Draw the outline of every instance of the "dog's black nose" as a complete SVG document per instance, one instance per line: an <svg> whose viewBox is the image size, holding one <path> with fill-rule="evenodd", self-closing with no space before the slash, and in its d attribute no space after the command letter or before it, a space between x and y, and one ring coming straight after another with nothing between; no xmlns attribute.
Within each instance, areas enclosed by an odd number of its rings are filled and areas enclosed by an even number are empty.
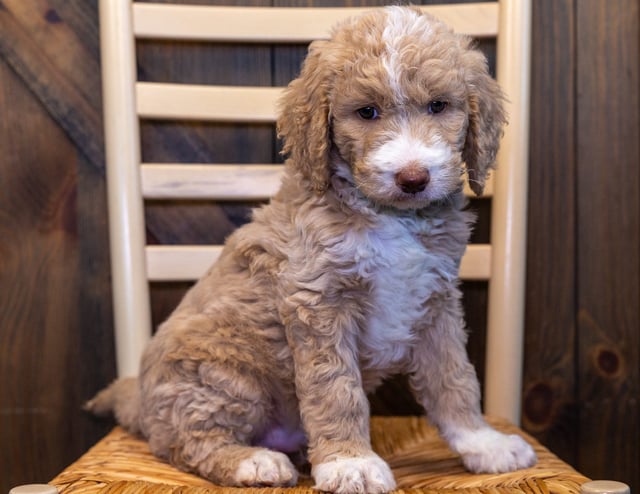
<svg viewBox="0 0 640 494"><path fill-rule="evenodd" d="M395 182L402 191L406 193L415 194L423 191L426 187L430 180L429 172L421 167L415 166L410 166L403 169L395 175Z"/></svg>

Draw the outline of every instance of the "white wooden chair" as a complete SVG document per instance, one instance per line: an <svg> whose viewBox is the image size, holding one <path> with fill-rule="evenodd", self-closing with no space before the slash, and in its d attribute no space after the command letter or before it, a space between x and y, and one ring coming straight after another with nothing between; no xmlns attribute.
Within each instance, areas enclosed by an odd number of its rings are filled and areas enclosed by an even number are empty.
<svg viewBox="0 0 640 494"><path fill-rule="evenodd" d="M369 9L341 8L296 8L220 7L135 3L125 0L100 0L100 12L107 175L118 375L137 375L140 355L152 333L148 281L196 280L218 256L221 246L145 246L144 198L267 199L278 187L281 165L169 164L141 163L139 119L191 119L230 122L275 122L274 103L282 89L271 87L224 87L140 82L136 80L135 42L141 38L196 40L234 42L301 43L326 36L331 25L341 18ZM497 77L508 97L509 122L498 158L498 169L485 193L492 198L491 244L469 246L461 266L462 279L489 280L487 363L484 401L486 413L518 423L520 416L524 305L528 141L529 69L531 0L502 0L492 3L424 7L459 31L481 38L497 36ZM75 465L70 467L52 482L68 492L86 485L103 486L117 480L149 480L155 471L164 483L203 485L204 480L176 472L149 456L142 444L118 428ZM406 438L391 441L387 438L378 443L402 465L402 473L413 479L399 484L417 487L504 487L515 485L513 478L482 478L462 474L458 466L438 479L423 475L422 466L409 471L400 445L430 443L419 450L434 448L438 437L411 419L383 419L380 429L407 428ZM540 464L528 474L518 473L518 482L527 482L529 491L574 493L585 479L537 443ZM440 465L451 469L452 460L445 453ZM499 419L497 426L514 429Z"/></svg>
<svg viewBox="0 0 640 494"><path fill-rule="evenodd" d="M136 376L141 353L151 335L148 281L195 280L206 270L220 252L220 246L145 246L144 198L201 198L226 200L267 199L278 188L281 165L199 165L141 163L139 119L188 119L233 122L275 122L275 102L283 88L213 86L136 82L135 38L141 38L247 42L289 43L307 42L325 36L335 21L368 8L249 8L170 5L108 0L100 2L107 174L118 374ZM461 265L461 278L490 281L485 399L486 412L519 422L520 411L525 271L530 33L530 0L517 0L492 3L430 6L426 8L458 31L478 37L495 37L500 32L497 42L497 78L508 96L510 120L498 155L498 169L485 194L493 199L491 245L470 245Z"/></svg>

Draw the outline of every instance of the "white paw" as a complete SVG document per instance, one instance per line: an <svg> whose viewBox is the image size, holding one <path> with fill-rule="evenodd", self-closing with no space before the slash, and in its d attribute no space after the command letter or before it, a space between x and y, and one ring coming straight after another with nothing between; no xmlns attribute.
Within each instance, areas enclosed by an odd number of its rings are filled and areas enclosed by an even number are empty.
<svg viewBox="0 0 640 494"><path fill-rule="evenodd" d="M487 427L480 430L457 432L450 443L452 449L461 455L465 467L473 473L503 473L533 466L537 460L534 450L524 439L517 435L509 435L503 434L491 428Z"/></svg>
<svg viewBox="0 0 640 494"><path fill-rule="evenodd" d="M388 465L377 454L363 457L338 457L332 460L313 466L312 473L316 483L315 489L336 494L380 494L388 492L394 489L396 485L393 475Z"/></svg>
<svg viewBox="0 0 640 494"><path fill-rule="evenodd" d="M281 453L264 449L256 451L252 456L240 462L235 474L235 480L237 485L250 486L292 486L296 484L297 480L297 471L287 456Z"/></svg>

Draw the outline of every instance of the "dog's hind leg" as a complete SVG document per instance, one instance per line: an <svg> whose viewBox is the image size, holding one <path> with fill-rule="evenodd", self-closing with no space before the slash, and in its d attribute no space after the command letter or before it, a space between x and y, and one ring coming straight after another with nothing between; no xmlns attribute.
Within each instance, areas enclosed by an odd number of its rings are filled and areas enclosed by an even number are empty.
<svg viewBox="0 0 640 494"><path fill-rule="evenodd" d="M194 472L201 476L221 485L254 487L267 486L271 487L280 486L292 486L296 484L298 474L288 457L283 453L259 447L253 447L229 441L225 430L214 428L201 437L192 437L181 447L173 449L171 462L186 470Z"/></svg>
<svg viewBox="0 0 640 494"><path fill-rule="evenodd" d="M297 472L288 457L283 453L252 445L256 437L264 433L264 429L273 414L272 404L262 382L245 369L222 366L211 363L191 363L194 378L187 383L182 379L172 383L156 383L143 398L142 426L151 449L156 455L164 458L180 469L193 472L218 484L230 486L292 486L297 482Z"/></svg>

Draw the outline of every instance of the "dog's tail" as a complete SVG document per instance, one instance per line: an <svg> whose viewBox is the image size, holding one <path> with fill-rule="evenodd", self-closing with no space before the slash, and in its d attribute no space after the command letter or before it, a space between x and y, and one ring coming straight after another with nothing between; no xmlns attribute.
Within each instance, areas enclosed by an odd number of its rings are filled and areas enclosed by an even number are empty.
<svg viewBox="0 0 640 494"><path fill-rule="evenodd" d="M140 407L140 395L138 378L133 377L118 379L101 391L92 399L85 403L84 409L98 416L105 416L113 414L118 423L131 433L136 434L140 433L139 415Z"/></svg>

